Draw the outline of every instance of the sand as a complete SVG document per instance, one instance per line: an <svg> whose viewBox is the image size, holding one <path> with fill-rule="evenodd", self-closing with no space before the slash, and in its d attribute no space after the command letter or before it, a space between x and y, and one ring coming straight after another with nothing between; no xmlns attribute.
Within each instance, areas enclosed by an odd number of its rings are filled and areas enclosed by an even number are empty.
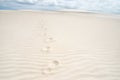
<svg viewBox="0 0 120 80"><path fill-rule="evenodd" d="M113 15L95 14L91 13L73 12L60 12L40 11L36 12L32 11L0 11L0 80L120 80L120 16Z"/></svg>

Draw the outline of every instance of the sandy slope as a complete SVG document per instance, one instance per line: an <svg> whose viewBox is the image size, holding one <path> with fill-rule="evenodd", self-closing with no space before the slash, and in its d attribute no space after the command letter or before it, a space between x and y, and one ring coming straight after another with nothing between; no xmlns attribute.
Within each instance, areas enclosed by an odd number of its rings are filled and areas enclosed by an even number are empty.
<svg viewBox="0 0 120 80"><path fill-rule="evenodd" d="M21 11L0 11L0 80L120 80L120 16L96 14L87 13L61 12L41 12Z"/></svg>

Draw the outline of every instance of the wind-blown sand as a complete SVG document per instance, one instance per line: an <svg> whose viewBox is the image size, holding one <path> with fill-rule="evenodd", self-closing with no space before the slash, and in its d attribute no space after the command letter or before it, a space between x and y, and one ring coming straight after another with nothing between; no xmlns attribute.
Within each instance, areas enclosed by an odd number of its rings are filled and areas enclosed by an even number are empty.
<svg viewBox="0 0 120 80"><path fill-rule="evenodd" d="M51 12L43 11L45 12L19 11L0 11L0 80L120 80L120 16L110 15L97 14L87 13L63 12Z"/></svg>

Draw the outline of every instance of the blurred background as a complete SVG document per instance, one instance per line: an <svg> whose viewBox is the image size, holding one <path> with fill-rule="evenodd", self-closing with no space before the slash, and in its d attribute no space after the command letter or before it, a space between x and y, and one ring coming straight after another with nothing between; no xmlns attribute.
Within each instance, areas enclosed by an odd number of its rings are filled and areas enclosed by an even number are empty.
<svg viewBox="0 0 120 80"><path fill-rule="evenodd" d="M115 14L120 14L120 0L0 0L0 10L43 10L62 11L62 10L65 11L85 11L99 13Z"/></svg>

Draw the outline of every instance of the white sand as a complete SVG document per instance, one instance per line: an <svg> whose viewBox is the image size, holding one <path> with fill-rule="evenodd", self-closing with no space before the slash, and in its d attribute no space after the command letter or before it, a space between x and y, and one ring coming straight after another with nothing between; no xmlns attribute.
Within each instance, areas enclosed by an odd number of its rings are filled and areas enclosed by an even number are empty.
<svg viewBox="0 0 120 80"><path fill-rule="evenodd" d="M20 11L0 11L0 80L120 80L120 16L109 15L95 14L90 13L58 12L42 12Z"/></svg>

